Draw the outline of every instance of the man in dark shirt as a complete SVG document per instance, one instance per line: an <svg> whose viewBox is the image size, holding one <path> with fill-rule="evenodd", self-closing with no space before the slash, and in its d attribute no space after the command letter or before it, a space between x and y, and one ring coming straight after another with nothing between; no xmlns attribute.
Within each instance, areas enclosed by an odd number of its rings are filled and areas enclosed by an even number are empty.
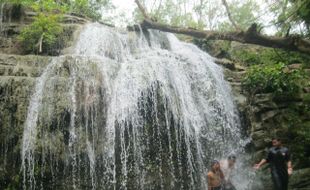
<svg viewBox="0 0 310 190"><path fill-rule="evenodd" d="M287 190L288 186L288 176L292 174L292 168L289 151L286 147L283 147L281 141L277 138L273 138L272 141L272 146L269 150L266 159L262 159L259 164L255 164L254 169L258 169L263 165L266 163L269 163L271 171L272 181L273 181L275 190Z"/></svg>

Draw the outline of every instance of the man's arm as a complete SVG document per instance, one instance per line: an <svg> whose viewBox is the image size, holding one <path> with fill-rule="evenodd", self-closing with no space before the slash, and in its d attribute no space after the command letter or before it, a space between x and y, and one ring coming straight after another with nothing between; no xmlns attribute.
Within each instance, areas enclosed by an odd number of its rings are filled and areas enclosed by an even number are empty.
<svg viewBox="0 0 310 190"><path fill-rule="evenodd" d="M213 181L213 177L211 173L209 171L207 175L208 179L208 190L211 190L212 189Z"/></svg>
<svg viewBox="0 0 310 190"><path fill-rule="evenodd" d="M209 172L208 173L208 190L211 190L212 174Z"/></svg>
<svg viewBox="0 0 310 190"><path fill-rule="evenodd" d="M255 164L253 168L256 169L258 169L265 164L271 160L272 156L271 149L269 149L267 154L266 158L261 160L258 164Z"/></svg>
<svg viewBox="0 0 310 190"><path fill-rule="evenodd" d="M267 160L266 159L262 159L258 164L255 164L253 168L256 169L258 169L266 163L267 163Z"/></svg>
<svg viewBox="0 0 310 190"><path fill-rule="evenodd" d="M291 160L291 155L289 151L288 152L288 148L287 150L286 157L285 158L287 162L287 164L288 174L291 175L293 171Z"/></svg>
<svg viewBox="0 0 310 190"><path fill-rule="evenodd" d="M293 171L292 165L291 161L288 161L287 164L288 170L288 174L291 175Z"/></svg>

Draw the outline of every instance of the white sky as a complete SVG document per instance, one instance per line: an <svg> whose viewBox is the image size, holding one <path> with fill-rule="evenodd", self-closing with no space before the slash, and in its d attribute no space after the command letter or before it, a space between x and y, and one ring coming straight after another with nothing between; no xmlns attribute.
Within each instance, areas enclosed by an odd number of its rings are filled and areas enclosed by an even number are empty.
<svg viewBox="0 0 310 190"><path fill-rule="evenodd" d="M115 6L116 8L115 12L110 16L116 17L118 18L113 18L114 21L117 26L125 26L129 23L127 22L133 22L133 20L132 16L133 12L136 7L134 0L112 0L112 2ZM123 15L121 19L120 16L120 15Z"/></svg>
<svg viewBox="0 0 310 190"><path fill-rule="evenodd" d="M135 7L136 6L134 0L112 0L113 4L121 10L132 10L132 12Z"/></svg>

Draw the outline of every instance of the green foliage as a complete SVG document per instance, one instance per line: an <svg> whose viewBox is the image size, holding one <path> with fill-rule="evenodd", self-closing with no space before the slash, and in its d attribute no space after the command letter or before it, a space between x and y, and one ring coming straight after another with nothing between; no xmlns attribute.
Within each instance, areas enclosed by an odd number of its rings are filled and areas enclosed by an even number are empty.
<svg viewBox="0 0 310 190"><path fill-rule="evenodd" d="M101 11L103 10L107 10L112 9L114 8L111 2L111 0L64 0L60 1L50 0L39 0L41 1L35 0L0 0L0 2L6 2L16 4L20 4L26 7L31 7L34 11L39 12L44 12L44 14L51 13L72 13L83 16L88 17L95 20L100 20L101 18Z"/></svg>
<svg viewBox="0 0 310 190"><path fill-rule="evenodd" d="M303 76L302 71L298 69L294 70L289 70L284 63L279 63L272 65L255 65L250 67L243 81L243 87L251 93L253 94L258 93L274 93L278 95L284 94L291 95L299 91L299 84Z"/></svg>
<svg viewBox="0 0 310 190"><path fill-rule="evenodd" d="M253 49L251 48L245 48L239 49L237 48L232 50L231 54L233 59L237 62L241 62L245 65L264 64L273 64L282 62L283 63L287 65L291 64L300 63L304 64L304 66L308 65L310 60L310 56L305 54L301 54L297 52L289 52L278 49L266 48Z"/></svg>
<svg viewBox="0 0 310 190"><path fill-rule="evenodd" d="M35 18L34 22L30 25L24 28L18 38L20 42L25 53L34 53L39 51L39 46L40 40L42 37L42 42L43 52L48 52L48 50L52 48L57 42L57 37L61 34L63 30L62 26L58 23L60 16L58 15L45 15L41 13L37 16Z"/></svg>
<svg viewBox="0 0 310 190"><path fill-rule="evenodd" d="M19 41L24 53L41 53L40 45L42 44L42 52L50 54L58 54L54 51L59 51L60 46L64 45L64 37L60 35L63 31L63 28L60 24L61 19L63 14L68 13L73 13L86 16L91 18L97 20L101 19L100 11L104 8L108 9L113 8L110 0L64 0L60 1L50 0L1 0L1 2L7 2L12 3L19 6L21 5L27 8L30 8L35 11L38 15L34 17L34 22L28 26L23 29L18 37Z"/></svg>
<svg viewBox="0 0 310 190"><path fill-rule="evenodd" d="M310 108L309 104L304 104L301 106L291 106L286 113L286 121L288 125L288 141L290 145L290 149L293 156L293 158L297 163L297 167L300 168L306 167L310 167L310 132L309 128L310 124L306 117L308 117L310 113Z"/></svg>
<svg viewBox="0 0 310 190"><path fill-rule="evenodd" d="M20 4L27 5L31 4L35 2L35 0L0 0L0 3L5 3Z"/></svg>
<svg viewBox="0 0 310 190"><path fill-rule="evenodd" d="M68 9L68 5L66 4L57 3L57 1L51 0L45 0L41 1L36 1L30 4L27 5L31 7L37 12L42 12L46 13L57 12L65 13Z"/></svg>
<svg viewBox="0 0 310 190"><path fill-rule="evenodd" d="M61 3L57 1L51 0L39 0L41 1L35 0L2 0L3 2L15 4L22 5L33 9L37 12L45 12L45 13L54 11L59 12L65 12L67 8L65 3Z"/></svg>
<svg viewBox="0 0 310 190"><path fill-rule="evenodd" d="M71 11L78 14L83 15L84 15L88 16L92 18L92 17L96 17L98 16L97 13L92 11L92 8L91 8L89 3L88 0L77 0L72 3L71 2L72 8L72 10Z"/></svg>
<svg viewBox="0 0 310 190"><path fill-rule="evenodd" d="M275 18L272 23L276 26L278 31L277 35L281 36L285 36L289 34L294 33L305 36L310 37L310 1L306 0L280 0L273 2L274 3L270 6L270 10L275 16Z"/></svg>
<svg viewBox="0 0 310 190"><path fill-rule="evenodd" d="M297 0L293 1L295 5L298 4L300 5L300 7L297 11L297 15L309 25L310 25L310 1L302 0Z"/></svg>
<svg viewBox="0 0 310 190"><path fill-rule="evenodd" d="M101 18L100 9L102 7L107 6L111 6L111 4L109 0L97 0L93 1L85 0L77 0L73 1L70 1L70 12L80 15L82 15L86 16L95 20L99 20Z"/></svg>

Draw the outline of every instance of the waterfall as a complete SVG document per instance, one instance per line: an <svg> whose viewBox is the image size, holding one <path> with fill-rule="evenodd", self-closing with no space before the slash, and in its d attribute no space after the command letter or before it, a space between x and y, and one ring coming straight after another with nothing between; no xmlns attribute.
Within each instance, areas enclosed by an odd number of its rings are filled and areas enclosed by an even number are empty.
<svg viewBox="0 0 310 190"><path fill-rule="evenodd" d="M22 149L22 167L24 174L24 189L139 189L207 189L206 176L211 160L223 158L232 153L237 154L242 153L245 142L240 133L240 121L233 100L230 87L224 79L222 68L214 63L213 58L192 44L181 42L174 35L152 30L136 32L119 31L94 23L85 26L71 54L54 58L37 81L30 103L24 131ZM236 185L243 190L247 184L243 182Z"/></svg>

